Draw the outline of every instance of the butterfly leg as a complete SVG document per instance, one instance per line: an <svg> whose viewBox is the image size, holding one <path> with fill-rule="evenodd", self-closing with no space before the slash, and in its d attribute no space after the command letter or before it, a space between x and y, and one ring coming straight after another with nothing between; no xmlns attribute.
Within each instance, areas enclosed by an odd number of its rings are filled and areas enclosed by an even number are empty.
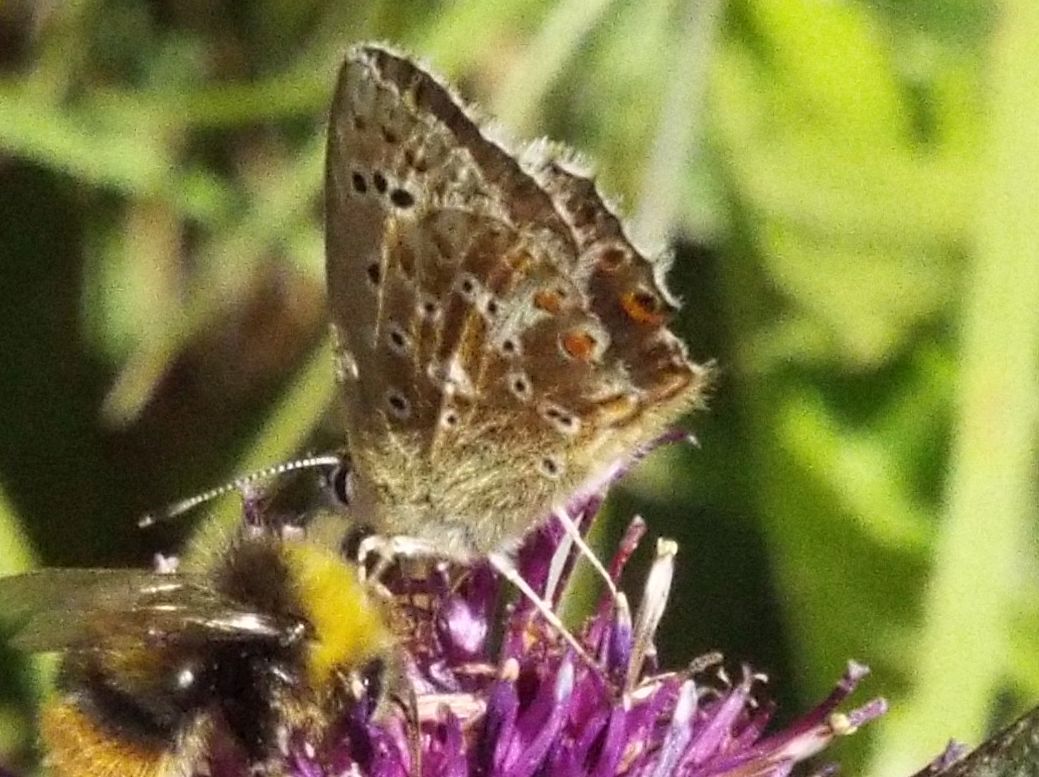
<svg viewBox="0 0 1039 777"><path fill-rule="evenodd" d="M375 553L379 559L374 569L367 577L368 581L377 580L386 570L395 557L425 557L438 558L443 556L442 549L429 541L405 536L386 537L373 534L362 541L358 549L358 561L363 576L367 567L366 562L368 556ZM576 637L567 629L549 603L535 591L520 574L513 560L504 554L496 552L487 556L491 566L518 589L571 647L579 657L594 669L601 670L598 664Z"/></svg>
<svg viewBox="0 0 1039 777"><path fill-rule="evenodd" d="M618 590L612 578L595 553L586 543L580 529L576 524L565 508L559 508L553 513L580 552L589 562L606 584L612 598L616 602L618 598Z"/></svg>
<svg viewBox="0 0 1039 777"><path fill-rule="evenodd" d="M443 555L442 550L429 541L405 536L386 536L375 534L365 537L358 546L357 558L362 582L377 583L396 558L439 558ZM368 558L374 555L377 559L374 568L369 572L367 568Z"/></svg>
<svg viewBox="0 0 1039 777"><path fill-rule="evenodd" d="M546 620L563 638L581 659L587 663L591 668L601 673L602 669L581 643L562 622L552 608L527 582L520 574L514 562L510 557L498 552L492 552L488 557L491 566L518 589L534 606Z"/></svg>

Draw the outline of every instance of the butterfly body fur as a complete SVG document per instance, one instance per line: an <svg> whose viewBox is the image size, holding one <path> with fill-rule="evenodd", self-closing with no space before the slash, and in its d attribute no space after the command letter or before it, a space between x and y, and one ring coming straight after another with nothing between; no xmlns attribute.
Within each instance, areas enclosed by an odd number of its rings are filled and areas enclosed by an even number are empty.
<svg viewBox="0 0 1039 777"><path fill-rule="evenodd" d="M331 117L326 175L326 251L333 340L355 482L352 509L379 532L418 538L435 545L445 557L466 560L512 546L533 525L608 466L662 433L678 416L702 402L708 370L693 363L667 323L676 306L662 282L667 263L651 261L635 248L588 174L565 151L540 142L515 155L493 140L447 86L407 59L381 47L364 44L351 51L340 74Z"/></svg>

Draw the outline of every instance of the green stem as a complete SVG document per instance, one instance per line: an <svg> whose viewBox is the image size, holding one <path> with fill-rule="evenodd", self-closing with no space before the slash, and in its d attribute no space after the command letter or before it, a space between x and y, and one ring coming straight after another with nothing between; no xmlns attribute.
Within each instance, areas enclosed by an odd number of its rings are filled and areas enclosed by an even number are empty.
<svg viewBox="0 0 1039 777"><path fill-rule="evenodd" d="M594 29L610 6L612 0L566 0L552 7L545 22L527 46L521 60L512 67L495 103L492 112L514 131L522 135L530 132L543 97L562 70L567 60L579 51L582 40Z"/></svg>
<svg viewBox="0 0 1039 777"><path fill-rule="evenodd" d="M30 540L22 528L23 523L1 487L0 489L0 576L14 575L34 569L38 566L38 560Z"/></svg>
<svg viewBox="0 0 1039 777"><path fill-rule="evenodd" d="M679 44L666 54L673 63L667 87L668 91L658 126L650 159L643 177L637 214L635 218L636 234L653 245L664 242L676 228L679 216L687 208L682 195L694 158L703 145L703 116L709 65L723 10L721 0L694 0L687 3L684 26Z"/></svg>
<svg viewBox="0 0 1039 777"><path fill-rule="evenodd" d="M939 752L950 737L973 743L982 737L990 711L990 700L1008 669L1008 635L1015 591L1034 551L1029 538L1036 511L1035 473L1039 408L1039 156L1035 127L1039 126L1039 63L1033 44L1039 37L1039 6L1032 0L1005 0L992 43L989 77L991 92L988 171L975 226L976 254L966 288L956 433L944 516L925 602L925 618L915 654L906 661L914 686L908 700L886 721L871 773L878 775L908 774Z"/></svg>

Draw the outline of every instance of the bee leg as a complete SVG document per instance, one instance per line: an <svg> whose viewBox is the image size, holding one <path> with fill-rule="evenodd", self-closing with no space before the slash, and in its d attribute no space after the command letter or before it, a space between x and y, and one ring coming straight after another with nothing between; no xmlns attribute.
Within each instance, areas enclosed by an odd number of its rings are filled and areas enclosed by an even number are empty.
<svg viewBox="0 0 1039 777"><path fill-rule="evenodd" d="M413 687L408 683L399 693L393 695L392 699L400 708L403 713L409 752L410 770L411 777L422 777L422 746L420 722L418 710L417 698Z"/></svg>
<svg viewBox="0 0 1039 777"><path fill-rule="evenodd" d="M400 554L395 546L394 539L377 534L373 534L364 538L357 547L357 557L358 573L362 583L367 583L377 587L381 578L386 572L396 556ZM368 561L370 556L374 556L376 560L373 569L369 572Z"/></svg>
<svg viewBox="0 0 1039 777"><path fill-rule="evenodd" d="M563 638L580 658L596 671L602 673L602 669L581 643L565 626L547 601L535 591L520 574L511 558L499 552L492 552L488 557L491 566L514 585L534 606L546 620ZM442 550L427 540L404 536L386 537L372 534L361 542L358 549L358 561L363 574L367 557L373 553L378 554L380 560L375 570L381 574L385 571L382 561L386 566L397 556L442 558Z"/></svg>
<svg viewBox="0 0 1039 777"><path fill-rule="evenodd" d="M381 578L397 558L438 558L439 554L432 544L424 540L402 536L385 537L381 535L373 534L364 538L357 546L357 558L359 580L385 600L391 602L394 598L393 593L381 582ZM368 558L375 555L376 560L372 569L368 568Z"/></svg>

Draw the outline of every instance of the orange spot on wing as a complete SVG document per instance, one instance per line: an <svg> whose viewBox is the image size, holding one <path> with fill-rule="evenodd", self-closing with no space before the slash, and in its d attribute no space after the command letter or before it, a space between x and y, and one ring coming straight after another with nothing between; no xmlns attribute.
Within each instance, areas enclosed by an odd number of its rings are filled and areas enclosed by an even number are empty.
<svg viewBox="0 0 1039 777"><path fill-rule="evenodd" d="M658 326L664 323L666 318L663 305L657 296L645 291L635 290L624 294L621 298L620 303L623 309L630 319L640 324Z"/></svg>
<svg viewBox="0 0 1039 777"><path fill-rule="evenodd" d="M534 295L533 299L535 307L553 315L558 314L562 308L562 300L560 296L557 292L548 290L539 290Z"/></svg>
<svg viewBox="0 0 1039 777"><path fill-rule="evenodd" d="M596 338L584 330L578 329L563 333L560 338L560 345L562 349L569 357L581 361L589 361L594 357L597 344Z"/></svg>

